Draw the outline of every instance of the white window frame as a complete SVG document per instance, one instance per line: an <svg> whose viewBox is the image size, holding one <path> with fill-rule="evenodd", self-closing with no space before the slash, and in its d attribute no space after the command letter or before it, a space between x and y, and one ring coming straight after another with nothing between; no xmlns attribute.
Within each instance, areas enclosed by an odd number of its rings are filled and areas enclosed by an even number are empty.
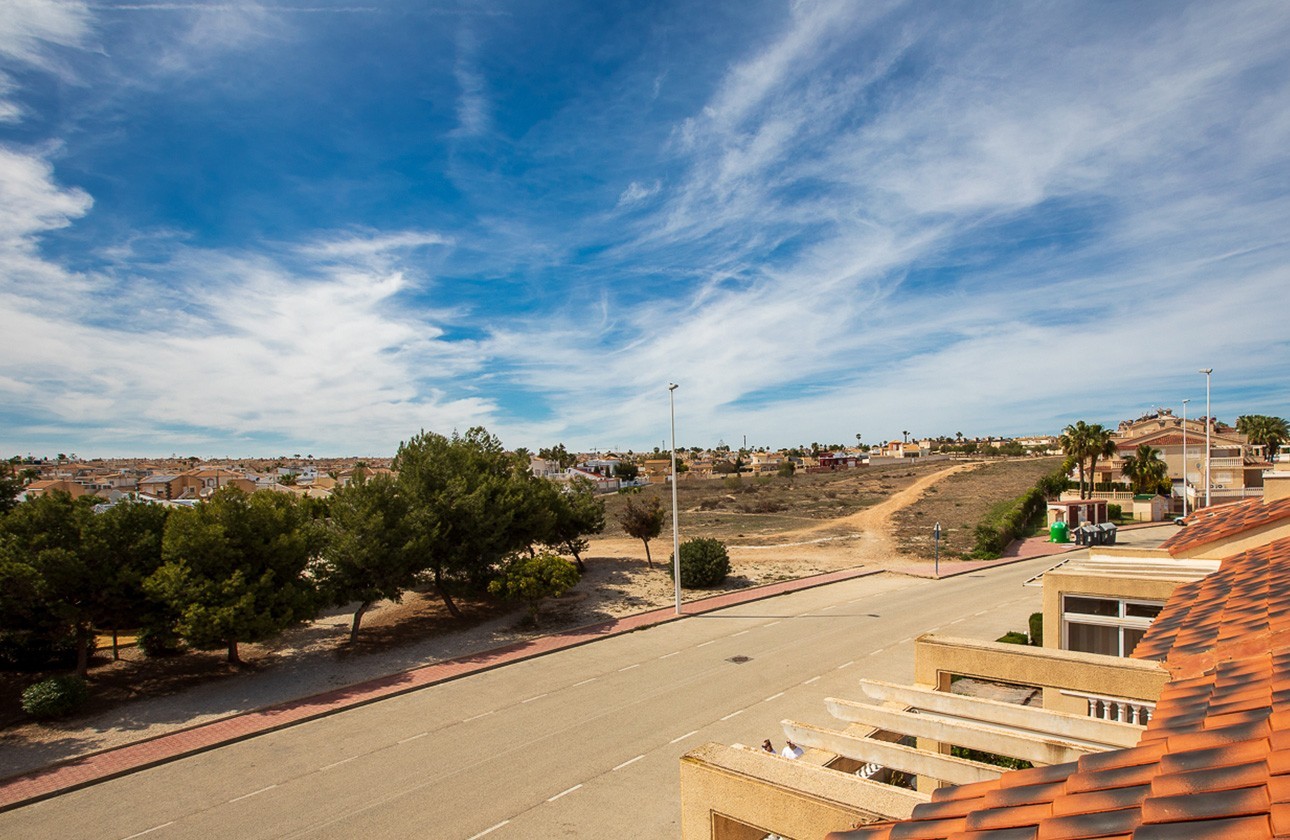
<svg viewBox="0 0 1290 840"><path fill-rule="evenodd" d="M1127 615L1129 605L1136 605L1163 608L1164 602L1147 599L1127 598L1088 593L1063 592L1061 596L1062 650L1071 650L1069 638L1069 626L1072 622L1080 624L1111 627L1117 629L1118 649L1116 656L1123 657L1129 656L1125 648L1125 629L1146 631L1150 626L1154 618ZM1097 615L1068 611L1066 601L1070 598L1085 598L1117 603L1117 614L1113 616L1107 615Z"/></svg>

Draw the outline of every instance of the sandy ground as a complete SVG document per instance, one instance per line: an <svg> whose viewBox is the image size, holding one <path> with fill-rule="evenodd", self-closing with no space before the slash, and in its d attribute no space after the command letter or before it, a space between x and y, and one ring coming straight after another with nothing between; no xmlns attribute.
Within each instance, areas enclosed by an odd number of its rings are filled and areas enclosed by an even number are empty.
<svg viewBox="0 0 1290 840"><path fill-rule="evenodd" d="M168 696L143 696L98 714L48 725L22 724L0 731L0 776L23 772L57 761L121 745L234 714L487 649L554 630L593 623L670 604L674 596L672 580L660 566L671 554L670 534L652 542L653 567L647 566L645 548L639 540L611 537L594 540L584 559L589 569L573 594L545 606L540 630L527 625L520 610L459 631L437 632L381 649L352 649L344 645L351 615L339 610L282 636L272 644L243 646L243 657L255 664L250 670L226 673ZM733 589L862 565L898 570L928 563L899 555L892 537L892 514L917 500L927 489L951 474L977 466L959 463L926 476L882 502L851 515L767 536L762 544L731 546L732 574L722 589ZM363 627L370 634L443 612L436 598L413 593L398 604L383 602L367 614ZM704 597L712 591L686 592L686 598Z"/></svg>

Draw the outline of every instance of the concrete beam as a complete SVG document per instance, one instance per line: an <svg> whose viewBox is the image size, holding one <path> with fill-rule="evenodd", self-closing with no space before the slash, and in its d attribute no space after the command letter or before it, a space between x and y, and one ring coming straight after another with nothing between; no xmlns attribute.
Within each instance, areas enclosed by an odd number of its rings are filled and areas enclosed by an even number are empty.
<svg viewBox="0 0 1290 840"><path fill-rule="evenodd" d="M1161 691L1170 678L1168 670L1160 662L1106 656L1079 652L925 634L915 640L915 682L926 687L947 688L951 674L1045 688L1046 698L1050 691L1065 689L1131 700L1157 701Z"/></svg>
<svg viewBox="0 0 1290 840"><path fill-rule="evenodd" d="M852 759L876 764L923 778L928 777L953 784L965 784L996 779L1002 774L1002 768L977 762L931 753L897 744L861 737L784 719L781 726L787 737L802 746L819 748Z"/></svg>
<svg viewBox="0 0 1290 840"><path fill-rule="evenodd" d="M919 714L834 698L825 698L825 705L832 716L848 722L863 724L892 732L924 738L1043 765L1071 762L1089 753L1106 751L1109 747L1065 741L1042 733L993 725L983 722L923 713Z"/></svg>
<svg viewBox="0 0 1290 840"><path fill-rule="evenodd" d="M970 720L990 721L1019 729L1048 734L1064 740L1099 745L1104 749L1126 748L1136 746L1144 730L1142 726L1103 720L1083 716L931 690L923 687L901 685L875 680L862 680L859 685L866 695L874 699Z"/></svg>

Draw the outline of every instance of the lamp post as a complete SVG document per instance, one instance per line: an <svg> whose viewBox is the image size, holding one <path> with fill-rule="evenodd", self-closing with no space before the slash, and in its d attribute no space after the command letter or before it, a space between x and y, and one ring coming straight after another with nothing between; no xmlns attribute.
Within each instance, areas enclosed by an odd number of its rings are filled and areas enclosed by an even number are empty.
<svg viewBox="0 0 1290 840"><path fill-rule="evenodd" d="M1206 428L1205 442L1206 446L1205 459L1205 479L1206 483L1205 504L1207 508L1211 503L1211 453L1210 436L1212 424L1212 419L1210 399L1210 387L1212 368L1206 368L1198 371L1206 376L1206 416L1205 420Z"/></svg>
<svg viewBox="0 0 1290 840"><path fill-rule="evenodd" d="M679 550L679 534L677 488L674 393L678 386L675 382L668 385L671 426L671 471L672 497L673 551L675 602L676 615L682 614L681 590L681 576Z"/></svg>
<svg viewBox="0 0 1290 840"><path fill-rule="evenodd" d="M1187 516L1188 512L1187 477L1187 428L1186 424L1187 414L1187 405L1190 399L1182 399L1182 467L1183 489L1183 517Z"/></svg>
<svg viewBox="0 0 1290 840"><path fill-rule="evenodd" d="M939 543L941 535L941 526L939 522L937 522L934 527L934 533L935 555L934 576L939 580Z"/></svg>

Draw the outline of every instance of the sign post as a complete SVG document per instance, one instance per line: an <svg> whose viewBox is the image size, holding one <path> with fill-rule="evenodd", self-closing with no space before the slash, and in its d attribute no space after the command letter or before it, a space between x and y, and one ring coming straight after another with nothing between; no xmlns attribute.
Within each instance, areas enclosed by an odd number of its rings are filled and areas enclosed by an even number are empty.
<svg viewBox="0 0 1290 840"><path fill-rule="evenodd" d="M935 569L934 573L936 578L939 578L939 543L941 535L941 526L939 522L937 522L934 527L935 561Z"/></svg>

